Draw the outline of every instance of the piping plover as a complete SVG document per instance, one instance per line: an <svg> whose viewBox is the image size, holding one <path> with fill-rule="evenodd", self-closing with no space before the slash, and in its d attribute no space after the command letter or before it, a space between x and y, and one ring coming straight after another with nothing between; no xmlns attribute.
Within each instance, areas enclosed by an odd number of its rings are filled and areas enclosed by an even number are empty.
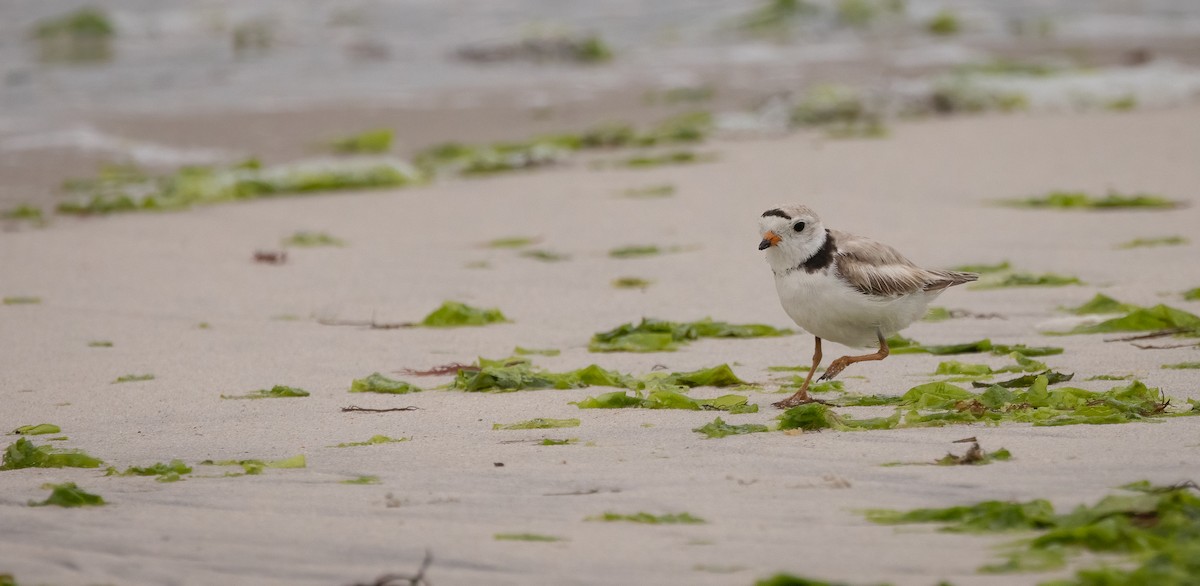
<svg viewBox="0 0 1200 586"><path fill-rule="evenodd" d="M844 356L833 361L819 380L831 380L852 363L883 359L889 354L886 338L925 316L929 303L949 287L976 280L978 274L920 268L888 245L841 231L826 229L818 215L808 207L796 204L772 208L762 214L759 223L762 239L759 245L774 273L777 292L784 310L797 325L816 337L812 366L802 387L792 396L773 405L784 408L813 401L806 392L822 358L821 345L823 339L854 347L871 347L878 343L878 352L857 356Z"/></svg>

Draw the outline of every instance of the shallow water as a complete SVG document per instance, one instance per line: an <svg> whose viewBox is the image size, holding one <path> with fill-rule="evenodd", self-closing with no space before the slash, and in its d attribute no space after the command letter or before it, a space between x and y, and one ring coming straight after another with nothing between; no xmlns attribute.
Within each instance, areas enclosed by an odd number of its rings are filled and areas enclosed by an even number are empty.
<svg viewBox="0 0 1200 586"><path fill-rule="evenodd" d="M952 4L965 32L948 40L930 38L921 25L947 4L938 0L908 0L904 19L882 19L868 30L837 26L828 12L796 26L783 44L739 34L733 24L757 6L757 2L615 0L601 3L576 0L402 1L321 2L313 0L260 0L250 3L227 0L112 0L100 3L118 28L109 60L93 64L46 63L29 33L38 21L64 13L68 5L37 0L8 0L0 6L0 131L67 110L178 111L198 108L287 110L314 101L368 100L388 104L421 102L422 97L462 88L496 88L519 91L547 85L583 93L635 82L677 85L692 82L697 68L756 69L760 75L793 75L796 65L876 58L901 65L963 61L978 57L982 47L1016 46L1038 36L1094 42L1109 39L1200 36L1200 4L1192 0L1118 1L963 1ZM475 65L453 58L454 50L469 45L516 41L529 36L563 30L598 33L614 50L617 59L602 66L542 65L523 63ZM475 98L461 94L442 105L471 108ZM533 102L545 98L534 90L523 98Z"/></svg>

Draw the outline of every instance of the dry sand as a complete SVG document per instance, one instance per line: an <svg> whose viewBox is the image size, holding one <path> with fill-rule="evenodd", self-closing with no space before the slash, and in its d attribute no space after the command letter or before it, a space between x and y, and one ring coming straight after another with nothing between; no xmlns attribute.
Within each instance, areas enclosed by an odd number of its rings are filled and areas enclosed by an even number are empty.
<svg viewBox="0 0 1200 586"><path fill-rule="evenodd" d="M0 430L43 421L61 425L68 442L121 468L160 461L307 456L308 468L162 484L150 478L103 477L97 470L32 469L0 473L0 566L24 584L343 584L416 569L426 548L436 558L428 576L435 584L747 584L781 570L819 578L901 584L1033 584L1048 575L978 575L1005 537L969 537L869 524L856 509L945 506L982 500L1048 498L1063 507L1094 500L1129 481L1175 482L1200 468L1200 419L1184 418L1149 424L1039 428L1014 425L792 435L777 432L706 441L690 429L714 419L713 412L578 409L569 403L610 389L477 394L435 391L403 396L347 394L350 380L372 373L507 355L515 345L564 351L535 363L558 371L593 363L641 375L661 364L677 371L730 362L741 377L776 388L766 366L808 363L811 337L698 342L675 353L598 355L585 349L590 334L641 317L718 319L789 326L758 250L754 219L771 204L801 200L819 210L829 225L887 241L929 267L1008 259L1022 269L1076 274L1090 285L1047 289L950 290L939 304L1006 317L916 324L905 333L929 344L973 340L1066 346L1049 364L1082 377L1129 373L1181 400L1200 397L1196 371L1161 370L1158 365L1200 358L1197 349L1143 351L1096 336L1044 338L1037 329L1100 290L1133 303L1167 302L1197 313L1200 304L1179 301L1178 292L1200 285L1197 245L1114 251L1114 245L1140 236L1194 235L1200 220L1200 108L1121 114L1002 117L900 125L886 140L829 142L799 135L782 140L713 144L717 163L639 171L575 167L397 191L218 206L183 212L58 222L47 229L0 233L0 295L40 295L41 305L0 306ZM984 202L1057 188L1159 192L1194 204L1171 212L1060 213L1005 209ZM374 330L271 319L281 314L389 321L418 319L447 298L504 309L514 323L481 328ZM849 368L848 389L896 395L931 378L937 357L907 354ZM989 449L1009 448L1015 460L984 467L879 467L883 462L934 460L973 434ZM298 229L324 230L349 242L345 248L297 249L283 267L253 264L250 255ZM45 497L42 483L74 481L112 503L91 509L31 508L25 502ZM479 244L511 234L541 236L544 248L573 255L569 262L543 263ZM584 521L604 512L688 512L710 521L705 525L658 526ZM697 246L696 250L634 261L609 259L604 252L622 244ZM566 430L492 431L492 424L533 417L579 417L583 425ZM310 398L237 402L219 398L277 384L306 387ZM616 196L621 190L661 183L679 187L673 198L639 201ZM750 393L762 412L724 417L735 422L771 422L779 394ZM412 438L410 442L344 449L326 447L378 434ZM558 544L496 541L499 532L533 532L566 538ZM626 274L656 281L646 292L613 289L608 282ZM371 407L416 405L421 410L378 414L341 413L350 404ZM577 436L577 445L544 446L509 440ZM129 373L154 373L153 381L113 385L109 381ZM380 485L352 486L337 482L363 474L380 476ZM90 340L112 340L113 348L88 348ZM463 268L482 259L491 269Z"/></svg>

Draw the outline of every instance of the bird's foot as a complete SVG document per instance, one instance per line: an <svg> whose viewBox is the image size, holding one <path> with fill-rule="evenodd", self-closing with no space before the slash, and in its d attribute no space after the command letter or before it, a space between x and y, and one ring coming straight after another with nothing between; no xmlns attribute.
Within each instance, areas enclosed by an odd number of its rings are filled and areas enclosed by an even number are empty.
<svg viewBox="0 0 1200 586"><path fill-rule="evenodd" d="M834 360L818 380L819 381L826 381L834 379L839 374L852 362L845 357Z"/></svg>

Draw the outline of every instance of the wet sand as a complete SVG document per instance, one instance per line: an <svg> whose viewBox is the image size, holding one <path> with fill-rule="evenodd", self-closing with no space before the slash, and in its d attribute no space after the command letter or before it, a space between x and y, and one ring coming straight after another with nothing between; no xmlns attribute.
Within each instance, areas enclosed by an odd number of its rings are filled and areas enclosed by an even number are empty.
<svg viewBox="0 0 1200 586"><path fill-rule="evenodd" d="M1180 301L1178 292L1200 285L1196 245L1114 251L1115 244L1139 237L1194 234L1199 218L1200 107L1118 114L1001 116L901 124L884 140L829 141L809 135L705 145L715 163L646 170L596 170L583 165L402 190L220 205L182 212L57 221L49 228L0 234L0 295L39 295L42 304L0 306L0 430L46 421L62 426L67 448L81 448L119 468L171 460L307 457L308 468L226 478L206 466L181 483L104 476L97 470L40 469L0 472L0 569L29 584L332 584L370 581L383 572L414 572L427 549L435 556L428 578L436 584L748 584L779 571L825 579L919 585L945 580L964 585L1034 584L1048 574L988 575L974 573L1011 537L976 537L871 525L857 510L946 506L988 499L1050 499L1061 508L1091 501L1130 481L1177 482L1199 466L1196 418L1118 425L1038 428L1016 425L787 434L778 431L708 441L690 430L714 419L715 412L579 409L569 403L611 388L483 394L433 390L404 396L347 394L352 378L508 354L514 346L562 349L558 357L533 357L551 371L598 365L636 374L731 364L739 377L777 389L770 365L808 364L811 337L700 341L671 354L592 354L585 349L591 334L643 316L685 321L702 317L789 327L756 244L755 218L774 203L801 201L819 210L828 225L891 243L919 263L935 267L1009 260L1020 269L1075 274L1089 285L1053 288L948 291L938 305L1005 317L916 324L904 333L929 344L972 340L1064 346L1067 352L1044 360L1087 388L1105 390L1117 382L1079 382L1092 375L1131 373L1177 400L1200 399L1197 371L1161 370L1159 364L1198 359L1195 347L1147 352L1097 336L1047 337L1037 333L1098 291L1137 304L1167 303L1200 313L1200 303ZM1059 189L1153 191L1193 204L1168 212L1059 213L1000 208L986 202ZM309 317L415 321L447 298L504 310L513 323L480 328L375 330L321 325ZM931 378L938 356L900 355L847 369L846 386L853 392L897 394ZM985 449L1009 448L1014 461L981 467L879 467L890 461L930 461L963 447L950 441L976 435ZM254 264L250 255L299 229L322 230L348 241L346 248L294 249L283 266ZM72 481L112 503L93 509L32 508L25 502L46 497L42 483ZM479 244L514 235L538 236L543 248L572 255L568 262L543 263ZM585 521L605 512L692 513L708 524L657 526ZM612 260L605 251L628 244L681 245L695 249L646 259ZM581 418L580 428L494 432L491 426L534 417ZM239 401L219 398L279 384L308 388L309 398ZM722 415L730 423L771 423L780 394L751 392L758 414ZM676 185L676 196L648 201L617 197L621 190L664 183ZM492 535L524 531L563 537L558 543L498 542ZM339 449L327 447L376 435L413 438L402 443ZM645 292L609 286L620 275L654 280ZM376 414L340 412L347 405L420 409ZM109 384L130 373L154 373L153 381ZM508 442L575 437L575 446ZM378 475L379 485L339 484L358 475ZM890 413L889 409L845 409L856 417ZM710 398L726 391L703 387L690 394ZM449 379L408 379L430 388ZM113 348L89 348L91 340L112 340ZM828 358L847 350L830 343Z"/></svg>

